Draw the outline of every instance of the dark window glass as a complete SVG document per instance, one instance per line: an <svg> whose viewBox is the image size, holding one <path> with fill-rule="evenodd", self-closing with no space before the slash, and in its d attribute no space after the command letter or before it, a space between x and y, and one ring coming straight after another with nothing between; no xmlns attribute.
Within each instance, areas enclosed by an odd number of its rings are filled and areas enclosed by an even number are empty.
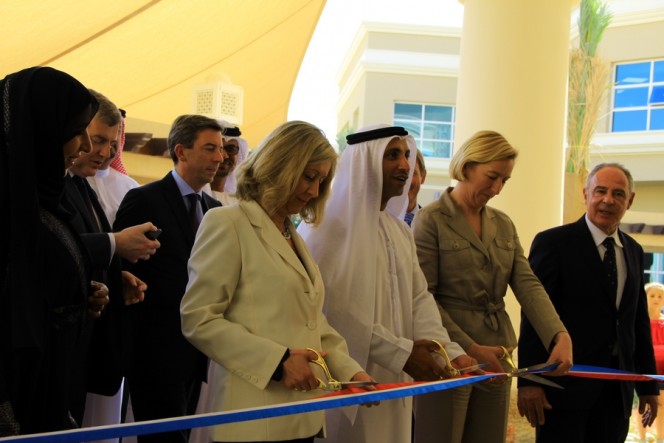
<svg viewBox="0 0 664 443"><path fill-rule="evenodd" d="M664 109L655 109L651 111L650 124L650 130L664 130Z"/></svg>
<svg viewBox="0 0 664 443"><path fill-rule="evenodd" d="M394 119L418 120L422 120L422 105L408 104L396 103L394 111Z"/></svg>
<svg viewBox="0 0 664 443"><path fill-rule="evenodd" d="M654 105L652 104L659 105L664 104L664 85L660 85L662 86L653 86L652 91L650 97L649 104Z"/></svg>
<svg viewBox="0 0 664 443"><path fill-rule="evenodd" d="M421 124L420 122L396 121L395 124L397 126L401 126L408 131L409 135L413 136L417 140L420 136L421 128Z"/></svg>
<svg viewBox="0 0 664 443"><path fill-rule="evenodd" d="M615 82L619 85L630 85L648 83L650 80L650 62L643 62L641 63L637 63L618 65L616 68L616 77Z"/></svg>
<svg viewBox="0 0 664 443"><path fill-rule="evenodd" d="M426 122L424 125L423 138L432 139L446 140L450 140L452 136L451 124L431 123Z"/></svg>
<svg viewBox="0 0 664 443"><path fill-rule="evenodd" d="M612 129L613 132L638 131L642 131L646 130L647 112L646 110L640 110L638 111L628 111L614 112L613 116Z"/></svg>
<svg viewBox="0 0 664 443"><path fill-rule="evenodd" d="M451 122L453 117L452 114L452 107L446 106L441 106L425 105L425 114L424 118L426 121Z"/></svg>
<svg viewBox="0 0 664 443"><path fill-rule="evenodd" d="M664 61L658 61L654 63L653 83L654 82L664 82Z"/></svg>
<svg viewBox="0 0 664 443"><path fill-rule="evenodd" d="M647 86L642 88L623 88L615 90L614 101L614 108L618 108L642 106L647 106L648 100L648 90Z"/></svg>

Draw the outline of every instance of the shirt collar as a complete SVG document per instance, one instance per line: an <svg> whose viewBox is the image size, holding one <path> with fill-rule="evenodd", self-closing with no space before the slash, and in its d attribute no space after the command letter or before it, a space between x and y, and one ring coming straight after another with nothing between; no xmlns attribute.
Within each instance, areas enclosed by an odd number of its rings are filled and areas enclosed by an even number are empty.
<svg viewBox="0 0 664 443"><path fill-rule="evenodd" d="M195 193L202 197L202 191L197 192L193 190L193 188L179 175L174 168L171 173L177 185L182 196L184 197L190 194Z"/></svg>
<svg viewBox="0 0 664 443"><path fill-rule="evenodd" d="M589 219L586 212L585 219L586 223L590 231L596 246L600 246L607 237L611 237L614 239L615 245L621 248L623 247L618 234L618 229L615 230L612 235L607 235L599 228L592 223Z"/></svg>

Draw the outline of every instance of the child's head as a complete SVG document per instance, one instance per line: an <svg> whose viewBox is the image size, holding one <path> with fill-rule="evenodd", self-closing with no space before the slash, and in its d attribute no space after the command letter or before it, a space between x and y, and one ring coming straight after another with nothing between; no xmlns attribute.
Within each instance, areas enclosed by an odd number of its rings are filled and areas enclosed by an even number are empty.
<svg viewBox="0 0 664 443"><path fill-rule="evenodd" d="M645 289L649 308L657 307L661 311L664 304L664 284L655 282L645 284Z"/></svg>

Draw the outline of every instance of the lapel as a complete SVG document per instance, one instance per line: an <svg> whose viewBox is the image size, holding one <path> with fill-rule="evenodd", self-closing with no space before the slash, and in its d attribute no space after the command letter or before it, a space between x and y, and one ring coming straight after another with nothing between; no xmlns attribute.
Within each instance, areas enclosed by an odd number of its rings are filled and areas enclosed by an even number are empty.
<svg viewBox="0 0 664 443"><path fill-rule="evenodd" d="M93 207L100 224L102 232L112 232L112 229L99 200L97 194L86 179L83 179L84 183L89 196Z"/></svg>
<svg viewBox="0 0 664 443"><path fill-rule="evenodd" d="M189 219L189 215L182 196L175 180L172 176L170 170L165 177L161 181L162 186L164 191L161 195L165 203L165 209L169 210L173 215L183 234L185 239L190 246L193 245L195 236Z"/></svg>
<svg viewBox="0 0 664 443"><path fill-rule="evenodd" d="M639 282L641 271L638 267L638 261L632 258L635 252L631 244L628 240L626 234L619 230L618 232L623 248L623 253L626 266L626 278L619 309L620 310L627 306L628 301L631 302L629 299L633 294L630 288L634 287L634 278L636 277L638 283Z"/></svg>
<svg viewBox="0 0 664 443"><path fill-rule="evenodd" d="M456 207L450 196L448 191L445 191L440 200L440 212L444 215L449 227L460 236L467 241L487 258L489 258L489 252L483 241L488 238L492 241L496 233L496 228L491 217L486 214L486 207L482 214L482 222L483 240L479 239L461 212Z"/></svg>
<svg viewBox="0 0 664 443"><path fill-rule="evenodd" d="M318 273L312 270L315 265L306 252L302 253L302 257L309 269L306 269L298 257L281 235L267 214L257 202L251 201L240 201L239 205L245 213L257 234L267 246L277 252L282 258L287 263L309 282L314 283L310 276ZM292 228L292 238L296 247L300 251L306 251L304 243L297 233Z"/></svg>
<svg viewBox="0 0 664 443"><path fill-rule="evenodd" d="M81 192L75 182L72 176L68 173L65 179L65 188L75 212L74 217L80 217L84 225L84 232L79 233L96 233L100 231L97 223L93 223L88 207Z"/></svg>
<svg viewBox="0 0 664 443"><path fill-rule="evenodd" d="M204 213L213 208L222 206L221 202L220 202L216 199L205 192L204 191L202 192L203 200L205 205L203 208Z"/></svg>

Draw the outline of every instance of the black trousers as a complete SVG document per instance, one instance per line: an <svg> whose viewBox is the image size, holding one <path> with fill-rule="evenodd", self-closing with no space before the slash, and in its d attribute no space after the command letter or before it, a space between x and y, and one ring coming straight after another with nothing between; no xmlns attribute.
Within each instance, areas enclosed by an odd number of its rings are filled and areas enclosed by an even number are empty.
<svg viewBox="0 0 664 443"><path fill-rule="evenodd" d="M596 442L617 443L624 443L629 429L629 418L625 417L621 390L619 381L610 380L603 382L602 392L597 400L583 409L553 409L545 412L545 426L537 427L536 436L537 443L592 443Z"/></svg>
<svg viewBox="0 0 664 443"><path fill-rule="evenodd" d="M156 383L142 379L127 378L135 422L159 419L195 414L201 387L201 380L193 380L186 382L168 384ZM188 443L190 430L185 430L137 436L137 442L142 443Z"/></svg>

